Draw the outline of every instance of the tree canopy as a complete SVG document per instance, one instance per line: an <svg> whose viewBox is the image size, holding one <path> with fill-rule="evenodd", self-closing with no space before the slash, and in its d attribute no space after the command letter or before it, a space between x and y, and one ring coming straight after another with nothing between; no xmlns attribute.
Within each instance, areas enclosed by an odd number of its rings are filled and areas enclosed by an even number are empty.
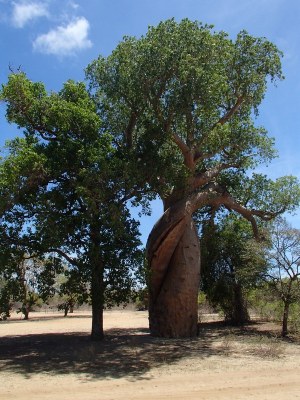
<svg viewBox="0 0 300 400"><path fill-rule="evenodd" d="M59 93L47 93L43 84L30 81L23 72L10 75L8 83L3 87L1 96L7 103L7 119L25 129L23 138L17 138L8 144L7 153L0 164L1 218L1 228L7 232L16 226L17 240L23 244L27 243L28 251L40 254L52 252L65 259L76 276L90 285L93 311L92 335L94 339L103 337L102 313L105 302L109 304L119 303L128 299L132 293L134 271L138 268L141 256L138 225L130 216L127 203L132 194L127 193L127 181L126 172L112 144L111 136L101 130L101 121L96 112L95 106L83 83L67 82Z"/></svg>

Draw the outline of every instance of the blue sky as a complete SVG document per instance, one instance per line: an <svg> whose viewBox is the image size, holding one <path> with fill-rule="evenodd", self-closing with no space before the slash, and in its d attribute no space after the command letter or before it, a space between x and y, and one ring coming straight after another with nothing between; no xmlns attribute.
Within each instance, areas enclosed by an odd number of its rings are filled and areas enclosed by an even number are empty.
<svg viewBox="0 0 300 400"><path fill-rule="evenodd" d="M21 67L33 81L43 81L49 90L59 90L66 79L84 80L84 67L100 54L108 55L124 35L140 36L145 33L149 25L156 25L159 21L173 17L178 21L185 17L214 25L216 30L225 30L233 39L240 30L245 29L253 35L266 37L273 42L284 52L283 69L286 79L275 88L271 86L260 109L260 115L257 123L265 126L271 136L275 137L279 156L268 168L261 168L261 171L273 178L283 175L296 175L300 178L300 51L300 0L65 0L0 0L0 83L6 82L10 67L14 69ZM8 139L19 133L14 126L9 126L5 119L4 105L0 104L0 147ZM143 241L145 240L154 220L158 218L161 211L161 204L154 203L152 218L142 218ZM288 218L294 226L300 228L300 212L296 215Z"/></svg>

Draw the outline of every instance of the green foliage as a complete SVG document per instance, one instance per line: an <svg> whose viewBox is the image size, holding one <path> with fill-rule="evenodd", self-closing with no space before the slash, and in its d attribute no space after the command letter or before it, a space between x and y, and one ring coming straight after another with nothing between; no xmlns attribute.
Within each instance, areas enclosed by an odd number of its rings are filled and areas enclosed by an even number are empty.
<svg viewBox="0 0 300 400"><path fill-rule="evenodd" d="M1 279L1 283L0 290L1 288L0 295L0 321L5 320L10 317L10 313L12 308L12 292L13 294L15 292L14 288L10 287L12 286L12 282Z"/></svg>
<svg viewBox="0 0 300 400"><path fill-rule="evenodd" d="M162 22L156 27L150 27L146 35L140 38L126 37L107 58L100 57L88 66L86 72L100 112L105 116L105 123L120 145L124 140L124 136L120 136L120 132L125 133L131 128L131 142L141 163L146 165L147 175L150 167L153 174L148 180L154 188L164 197L171 191L172 186L182 184L190 174L183 162L182 154L174 143L173 137L175 133L189 147L199 151L203 162L199 162L198 172L213 165L225 162L243 168L253 166L258 162L264 162L274 157L273 140L268 138L264 129L255 127L251 118L253 111L257 113L258 107L264 96L268 79L273 81L283 79L280 62L281 53L273 44L262 38L253 38L243 30L234 42L223 32L213 32L212 27L185 19L178 23L173 20ZM221 119L234 105L238 99L243 100L238 112L233 114L229 122L224 125Z"/></svg>
<svg viewBox="0 0 300 400"><path fill-rule="evenodd" d="M34 309L34 307L41 307L42 305L41 299L38 294L34 292L28 291L25 298L22 299L22 303L18 310L17 309L17 313L22 313L25 317L25 319L28 319L29 312L33 311Z"/></svg>
<svg viewBox="0 0 300 400"><path fill-rule="evenodd" d="M299 320L300 280L299 262L300 258L300 235L299 230L292 228L284 218L278 218L268 227L269 245L265 250L266 254L267 266L268 268L265 273L265 284L256 290L252 291L249 300L256 313L264 318L270 319L278 321L282 320L282 336L286 336L289 331L297 331L299 327Z"/></svg>
<svg viewBox="0 0 300 400"><path fill-rule="evenodd" d="M33 310L34 306L40 307L43 301L47 301L54 293L53 287L54 279L54 275L58 268L53 258L46 257L40 258L33 255L31 256L25 253L25 249L19 245L5 246L0 239L0 277L2 284L0 298L0 308L2 317L9 318L11 310L14 304L21 304L18 312L22 312L27 320L29 312Z"/></svg>
<svg viewBox="0 0 300 400"><path fill-rule="evenodd" d="M205 293L203 291L199 291L198 296L198 304L201 308L202 305L205 305L207 300L206 297Z"/></svg>
<svg viewBox="0 0 300 400"><path fill-rule="evenodd" d="M254 241L251 229L245 220L233 215L226 215L218 221L218 225L215 225L211 220L203 230L201 239L202 249L202 257L201 261L202 269L202 287L208 299L213 306L221 309L226 319L234 323L239 324L245 322L249 317L247 309L246 298L247 292L262 278L267 266L262 245Z"/></svg>
<svg viewBox="0 0 300 400"><path fill-rule="evenodd" d="M136 296L135 305L137 310L140 311L148 310L149 304L149 291L147 287L141 289L139 289Z"/></svg>
<svg viewBox="0 0 300 400"><path fill-rule="evenodd" d="M23 73L11 74L6 85L2 86L0 97L7 105L7 119L24 130L24 138L10 142L0 162L0 229L3 234L0 240L8 252L16 245L15 237L28 253L36 252L38 256L51 252L66 260L76 272L77 285L89 285L95 310L126 300L132 292L133 278L141 263L142 252L139 248L138 223L131 218L128 204L141 204L144 212L149 212L149 201L159 194L167 208L185 200L191 213L209 207L234 210L250 220L255 231L256 217L271 219L278 213L295 208L299 203L300 193L297 180L292 177L285 177L273 182L258 174L250 178L247 170L272 159L276 155L272 140L263 127L257 127L253 118L257 113L269 82L283 79L280 61L282 54L273 44L263 38L254 38L244 31L240 32L233 42L225 32L215 32L212 27L185 19L178 23L171 19L150 28L142 38L126 37L107 58L100 57L89 65L86 71L89 89L82 83L67 81L59 93L48 93L42 83L34 83ZM259 272L249 273L249 249L243 248L243 234L237 240L240 245L230 263L235 269L234 274L243 284L251 281ZM220 233L230 253L235 240L223 226ZM49 284L54 277L46 271L42 276Z"/></svg>
<svg viewBox="0 0 300 400"><path fill-rule="evenodd" d="M289 314L289 331L292 333L298 334L299 336L300 330L300 305L298 301L297 303L293 303L290 307Z"/></svg>
<svg viewBox="0 0 300 400"><path fill-rule="evenodd" d="M255 173L250 177L232 176L232 174L227 177L227 187L230 187L231 193L237 197L241 203L249 208L258 209L263 213L275 216L286 211L293 212L298 207L300 195L300 187L297 178L293 176L286 176L278 178L274 181L270 179L265 175Z"/></svg>
<svg viewBox="0 0 300 400"><path fill-rule="evenodd" d="M281 302L268 283L264 282L257 287L250 290L247 297L248 301L249 307L255 315L264 320L270 321L274 321L278 322L282 319L283 306Z"/></svg>
<svg viewBox="0 0 300 400"><path fill-rule="evenodd" d="M283 315L284 309L284 305L278 294L274 289L274 287L267 282L265 284L251 290L248 297L249 306L254 314L259 317L265 320L269 321L282 322ZM299 301L298 301L291 304L289 309L288 322L289 332L294 333L300 333L300 305Z"/></svg>
<svg viewBox="0 0 300 400"><path fill-rule="evenodd" d="M97 309L101 311L105 301L109 303L125 301L132 289L134 272L138 267L140 259L138 223L130 217L127 203L134 195L126 169L121 157L113 143L111 135L103 131L94 103L86 89L84 84L68 81L60 92L48 94L41 83L33 83L22 73L10 75L7 85L3 86L1 96L7 105L7 119L25 129L25 137L9 143L5 155L1 161L0 170L1 211L1 229L9 237L9 231L14 225L17 240L31 251L41 255L55 252L58 260L65 259L72 268L67 283L63 285L61 293L67 296L77 296L76 302L85 301L86 296L92 296L92 302L97 302ZM45 269L41 275L38 289L44 298L52 294L55 275L58 271L50 267ZM7 251L11 252L13 243L8 241ZM89 288L90 293L80 292L83 287Z"/></svg>

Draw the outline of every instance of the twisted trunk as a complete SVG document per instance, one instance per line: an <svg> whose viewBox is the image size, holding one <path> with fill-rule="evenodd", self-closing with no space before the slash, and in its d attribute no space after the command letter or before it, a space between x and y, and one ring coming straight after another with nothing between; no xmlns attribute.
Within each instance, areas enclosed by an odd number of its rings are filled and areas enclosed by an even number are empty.
<svg viewBox="0 0 300 400"><path fill-rule="evenodd" d="M152 335L162 337L189 337L196 336L198 319L197 310L198 306L197 302L200 279L200 252L198 236L192 218L193 212L207 204L217 209L221 204L239 213L252 223L253 229L257 234L257 227L253 214L255 210L250 211L236 202L224 189L214 182L207 183L199 181L197 185L206 185L202 190L196 190L197 186L189 185L183 190L176 191L164 201L166 210L149 235L147 246L147 255L149 271L149 311L150 331Z"/></svg>
<svg viewBox="0 0 300 400"><path fill-rule="evenodd" d="M154 227L149 237L147 248L148 265L150 269L149 288L149 313L150 331L153 336L174 338L183 337L192 337L197 335L198 311L198 306L197 302L200 276L200 249L198 236L192 219L190 207L188 202L180 202L168 209Z"/></svg>

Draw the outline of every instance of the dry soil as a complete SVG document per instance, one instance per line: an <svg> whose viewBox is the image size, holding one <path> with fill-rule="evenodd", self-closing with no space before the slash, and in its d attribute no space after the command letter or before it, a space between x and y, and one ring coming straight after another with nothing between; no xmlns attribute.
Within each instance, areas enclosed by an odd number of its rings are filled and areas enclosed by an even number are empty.
<svg viewBox="0 0 300 400"><path fill-rule="evenodd" d="M279 331L277 326L259 322L249 325L243 329L231 328L219 322L204 322L200 327L199 337L191 340L184 339L178 340L152 338L147 331L148 321L146 312L119 310L105 313L106 339L100 343L91 342L89 338L91 318L89 313L76 312L65 319L61 314L33 313L29 321L21 321L19 316L7 322L0 322L0 399L5 400L120 400L184 399L195 400L228 400L250 399L261 400L285 400L300 399L300 345L297 340L277 338Z"/></svg>

